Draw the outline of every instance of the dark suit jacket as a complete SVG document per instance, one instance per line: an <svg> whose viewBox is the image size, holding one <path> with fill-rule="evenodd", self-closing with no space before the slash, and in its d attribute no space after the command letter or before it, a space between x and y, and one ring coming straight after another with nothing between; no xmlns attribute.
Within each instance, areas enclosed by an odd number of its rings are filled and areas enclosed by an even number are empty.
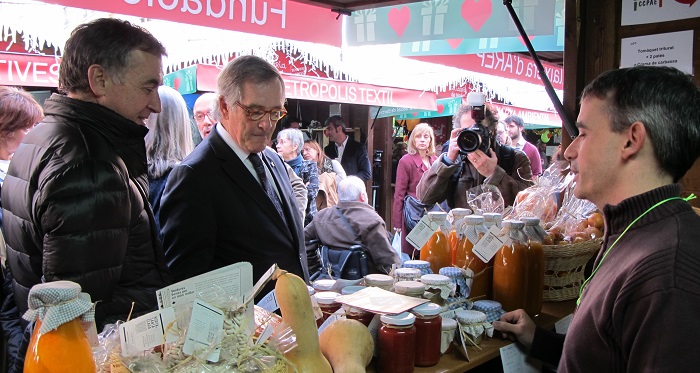
<svg viewBox="0 0 700 373"><path fill-rule="evenodd" d="M363 145L356 141L350 136L348 136L348 140L341 160L339 160L343 168L348 176L353 175L358 177L365 181L371 180L372 173L369 159L366 150ZM324 148L324 153L332 159L336 159L338 156L337 145L332 141L329 145Z"/></svg>
<svg viewBox="0 0 700 373"><path fill-rule="evenodd" d="M217 131L213 132L180 164L171 171L161 202L160 220L167 263L177 282L237 262L247 261L253 265L254 283L275 262L284 270L295 274L308 281L308 272L302 225L284 163L278 154L267 148L263 152L263 159L275 180L289 225L288 228L261 186L236 154L225 142ZM256 300L274 288L272 282L265 287Z"/></svg>

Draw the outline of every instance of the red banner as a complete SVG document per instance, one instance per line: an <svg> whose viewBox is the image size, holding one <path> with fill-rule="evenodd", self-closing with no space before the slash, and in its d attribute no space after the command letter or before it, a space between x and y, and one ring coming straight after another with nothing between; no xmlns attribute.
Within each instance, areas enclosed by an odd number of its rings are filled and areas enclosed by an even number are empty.
<svg viewBox="0 0 700 373"><path fill-rule="evenodd" d="M47 87L57 87L58 81L59 60L53 57L27 54L20 54L0 53L0 85L24 86Z"/></svg>
<svg viewBox="0 0 700 373"><path fill-rule="evenodd" d="M562 124L561 118L559 116L556 112L552 112L529 109L496 103L491 103L491 105L498 109L499 118L504 119L510 115L516 115L522 118L525 123L548 126L559 127L561 128Z"/></svg>
<svg viewBox="0 0 700 373"><path fill-rule="evenodd" d="M507 78L529 83L541 85L542 83L535 63L532 59L519 54L502 52L496 52L492 53L486 53L463 55L419 56L404 57L422 61L455 67L461 69ZM561 90L563 89L563 68L560 66L543 62L543 66L548 77L554 88Z"/></svg>
<svg viewBox="0 0 700 373"><path fill-rule="evenodd" d="M42 0L44 2L79 8L183 23L288 39L325 44L341 47L342 20L336 18L336 14L327 9L286 0L83 0Z"/></svg>

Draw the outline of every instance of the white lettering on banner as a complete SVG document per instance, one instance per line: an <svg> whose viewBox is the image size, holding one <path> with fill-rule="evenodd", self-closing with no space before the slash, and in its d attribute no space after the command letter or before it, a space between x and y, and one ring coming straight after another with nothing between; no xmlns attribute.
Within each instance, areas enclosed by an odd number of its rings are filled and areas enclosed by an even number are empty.
<svg viewBox="0 0 700 373"><path fill-rule="evenodd" d="M491 69L514 75L523 76L539 80L541 79L539 75L538 70L534 61L525 59L517 55L504 52L494 52L490 53L476 53L481 60L481 66L488 69ZM562 69L551 66L544 66L545 72L552 84L558 85L563 84L563 78Z"/></svg>
<svg viewBox="0 0 700 373"><path fill-rule="evenodd" d="M268 7L268 1L262 1L262 5L259 7L256 0L228 0L228 19L233 21L237 10L240 12L240 21L253 23L259 25L263 25L267 24L268 8L270 13L281 15L280 24L282 29L286 28L287 0L281 0L281 8ZM182 0L182 5L179 11L183 13L189 13L195 15L200 14L205 8L201 0ZM217 12L212 5L212 0L206 0L206 16L220 18L225 14L227 6L226 0L220 0L220 7ZM166 11L172 11L176 9L180 0L157 0L157 6ZM138 5L142 0L122 0L129 5ZM147 0L147 7L154 7L154 0ZM250 15L250 19L247 18L249 1L251 10ZM238 3L240 5L238 10L235 5ZM260 15L257 11L261 11Z"/></svg>
<svg viewBox="0 0 700 373"><path fill-rule="evenodd" d="M0 59L0 70L6 74L0 73L0 83L4 82L1 76L5 75L9 84L34 85L30 83L36 83L49 86L58 84L58 77L59 63L57 62L51 64L43 62L29 61L15 61L7 59Z"/></svg>

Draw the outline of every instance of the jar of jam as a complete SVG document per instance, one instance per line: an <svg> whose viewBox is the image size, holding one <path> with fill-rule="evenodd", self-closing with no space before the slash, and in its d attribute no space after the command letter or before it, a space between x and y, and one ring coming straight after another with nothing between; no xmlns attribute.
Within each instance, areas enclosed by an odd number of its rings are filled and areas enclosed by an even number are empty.
<svg viewBox="0 0 700 373"><path fill-rule="evenodd" d="M417 298L422 298L425 291L425 286L423 283L416 281L402 281L396 283L394 287L394 292L402 295L409 296Z"/></svg>
<svg viewBox="0 0 700 373"><path fill-rule="evenodd" d="M454 289L455 287L450 278L446 276L438 274L422 275L421 277L421 281L425 286L426 290L430 290L432 289L438 291L442 299L447 299L450 295L454 293Z"/></svg>
<svg viewBox="0 0 700 373"><path fill-rule="evenodd" d="M420 260L408 260L403 263L402 267L405 268L415 268L420 270L421 271L421 275L427 274L431 274L433 273L430 267L430 263L426 261Z"/></svg>
<svg viewBox="0 0 700 373"><path fill-rule="evenodd" d="M415 317L412 313L405 312L397 315L382 315L380 319L382 323L378 333L378 358L379 372L386 373L409 373L414 371L414 357L416 340Z"/></svg>
<svg viewBox="0 0 700 373"><path fill-rule="evenodd" d="M451 353L453 347L452 345L457 327L457 321L453 319L447 318L443 318L441 327L442 331L441 336L441 345L440 349L442 354L447 354Z"/></svg>
<svg viewBox="0 0 700 373"><path fill-rule="evenodd" d="M491 337L493 334L493 326L486 321L486 315L482 312L471 310L463 310L455 312L459 325L460 333L460 337L466 346L476 346L480 344L484 335Z"/></svg>
<svg viewBox="0 0 700 373"><path fill-rule="evenodd" d="M312 283L312 286L316 292L331 291L332 287L336 284L336 280L328 279L320 279L322 280L317 280Z"/></svg>
<svg viewBox="0 0 700 373"><path fill-rule="evenodd" d="M428 215L431 221L436 223L441 227L436 231L435 231L420 251L420 260L429 261L432 273L438 273L440 268L451 265L452 256L451 255L449 243L446 234L444 233L448 231L447 224L447 213L443 212L429 212Z"/></svg>
<svg viewBox="0 0 700 373"><path fill-rule="evenodd" d="M421 279L421 271L416 268L399 268L394 271L394 275L396 282L407 281L415 281Z"/></svg>
<svg viewBox="0 0 700 373"><path fill-rule="evenodd" d="M317 326L322 325L330 316L341 308L341 303L336 302L336 297L340 295L335 292L317 292L314 296L320 308L323 315L321 319L317 319Z"/></svg>
<svg viewBox="0 0 700 373"><path fill-rule="evenodd" d="M442 318L439 314L442 308L438 305L434 303L425 303L413 308L411 311L416 317L414 324L416 332L415 366L426 367L436 365L439 361L441 355L440 350L440 345L442 330Z"/></svg>
<svg viewBox="0 0 700 373"><path fill-rule="evenodd" d="M365 310L360 308L345 306L344 304L343 308L345 308L345 317L348 319L354 319L359 321L368 327L372 321L374 317L374 313Z"/></svg>
<svg viewBox="0 0 700 373"><path fill-rule="evenodd" d="M390 290L393 286L394 282L394 278L388 275L380 274L370 274L366 275L364 279L365 285L369 287L372 286L381 288L385 290Z"/></svg>
<svg viewBox="0 0 700 373"><path fill-rule="evenodd" d="M513 220L508 220L503 222L505 236L509 238L510 244L501 246L495 257L493 280L493 299L501 303L503 307L506 311L512 311L521 308L525 308L528 289L528 255L527 237L523 231L524 225L523 221Z"/></svg>
<svg viewBox="0 0 700 373"><path fill-rule="evenodd" d="M545 266L543 245L542 243L546 233L540 225L540 219L536 217L525 217L521 219L525 223L524 231L528 238L528 289L526 297L525 310L531 318L540 313L542 307L544 283L544 266Z"/></svg>
<svg viewBox="0 0 700 373"><path fill-rule="evenodd" d="M474 274L469 296L472 298L482 298L487 297L490 292L492 277L492 264L484 263L478 256L473 253L473 249L476 244L485 234L487 230L484 224L484 217L479 215L469 215L463 221L462 227L464 230L464 240L460 241L455 259L454 267L469 268Z"/></svg>
<svg viewBox="0 0 700 373"><path fill-rule="evenodd" d="M452 216L452 228L449 233L448 240L452 256L451 262L454 262L454 258L457 247L460 240L461 240L459 227L461 223L464 218L472 213L472 211L468 209L464 208L454 208L447 214Z"/></svg>

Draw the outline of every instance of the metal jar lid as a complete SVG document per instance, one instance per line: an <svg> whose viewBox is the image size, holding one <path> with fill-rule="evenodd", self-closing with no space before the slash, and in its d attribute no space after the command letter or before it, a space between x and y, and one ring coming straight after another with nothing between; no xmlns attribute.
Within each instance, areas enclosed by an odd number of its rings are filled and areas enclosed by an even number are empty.
<svg viewBox="0 0 700 373"><path fill-rule="evenodd" d="M403 313L394 315L382 315L380 318L381 322L386 324L398 326L406 326L413 325L415 321L415 315L408 312Z"/></svg>

